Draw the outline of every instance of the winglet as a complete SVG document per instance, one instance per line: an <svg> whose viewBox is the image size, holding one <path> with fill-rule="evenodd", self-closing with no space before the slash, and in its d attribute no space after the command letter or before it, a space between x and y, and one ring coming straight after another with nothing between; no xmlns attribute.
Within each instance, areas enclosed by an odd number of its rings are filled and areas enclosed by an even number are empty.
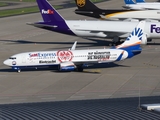
<svg viewBox="0 0 160 120"><path fill-rule="evenodd" d="M71 49L69 50L75 50L77 43L77 41L75 41L74 44L73 44Z"/></svg>

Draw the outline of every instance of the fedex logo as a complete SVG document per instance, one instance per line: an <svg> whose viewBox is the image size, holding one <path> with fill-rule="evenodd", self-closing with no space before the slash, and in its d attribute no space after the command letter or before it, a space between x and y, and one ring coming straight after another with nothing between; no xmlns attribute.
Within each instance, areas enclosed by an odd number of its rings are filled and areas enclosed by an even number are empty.
<svg viewBox="0 0 160 120"><path fill-rule="evenodd" d="M160 27L156 27L156 24L152 24L151 27L151 31L149 32L154 33L152 32L160 33Z"/></svg>
<svg viewBox="0 0 160 120"><path fill-rule="evenodd" d="M41 13L42 11L42 14L53 14L55 12L49 9L47 10L42 9Z"/></svg>

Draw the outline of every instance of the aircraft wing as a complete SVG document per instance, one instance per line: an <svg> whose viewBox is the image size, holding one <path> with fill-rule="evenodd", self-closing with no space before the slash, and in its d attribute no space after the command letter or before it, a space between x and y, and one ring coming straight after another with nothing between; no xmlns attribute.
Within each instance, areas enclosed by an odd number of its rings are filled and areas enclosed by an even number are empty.
<svg viewBox="0 0 160 120"><path fill-rule="evenodd" d="M112 31L108 30L103 30L97 29L99 30L93 29L75 29L78 31L90 31L92 33L100 33L104 35L105 37L105 35L109 37L110 35L112 37L116 35L117 36L124 37L128 36L130 32L126 31L117 31L119 30L115 31L117 30Z"/></svg>
<svg viewBox="0 0 160 120"><path fill-rule="evenodd" d="M120 31L116 30L118 31L114 30L114 31L107 30L101 29L103 30L99 29L75 29L78 31L85 31L98 32L115 32L120 33ZM128 31L121 31L121 33L126 33Z"/></svg>

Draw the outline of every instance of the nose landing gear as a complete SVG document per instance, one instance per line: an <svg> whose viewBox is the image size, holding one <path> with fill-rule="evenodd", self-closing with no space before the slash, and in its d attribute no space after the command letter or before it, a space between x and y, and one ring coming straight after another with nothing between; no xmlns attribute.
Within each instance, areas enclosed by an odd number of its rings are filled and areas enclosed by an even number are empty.
<svg viewBox="0 0 160 120"><path fill-rule="evenodd" d="M20 71L22 70L18 67L15 66L11 68L14 70L17 70L18 73L22 72Z"/></svg>
<svg viewBox="0 0 160 120"><path fill-rule="evenodd" d="M19 69L16 71L19 73L22 71Z"/></svg>

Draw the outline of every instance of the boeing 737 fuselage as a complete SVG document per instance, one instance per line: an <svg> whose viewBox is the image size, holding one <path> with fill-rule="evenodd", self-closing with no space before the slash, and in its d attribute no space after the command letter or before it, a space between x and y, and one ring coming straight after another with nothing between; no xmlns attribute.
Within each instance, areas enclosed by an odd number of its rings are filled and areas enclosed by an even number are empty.
<svg viewBox="0 0 160 120"><path fill-rule="evenodd" d="M21 69L28 68L36 68L44 66L49 66L58 65L59 71L72 71L74 70L83 71L83 67L87 64L94 63L106 63L123 60L129 58L130 58L140 53L141 53L141 49L140 45L142 42L146 43L146 39L144 31L145 21L141 21L125 41L124 43L113 48L109 49L100 49L80 50L75 50L76 46L76 41L74 44L71 49L71 50L45 51L28 52L24 53L17 54L12 56L8 59L4 61L4 64L10 66L13 70L17 70L19 73Z"/></svg>

